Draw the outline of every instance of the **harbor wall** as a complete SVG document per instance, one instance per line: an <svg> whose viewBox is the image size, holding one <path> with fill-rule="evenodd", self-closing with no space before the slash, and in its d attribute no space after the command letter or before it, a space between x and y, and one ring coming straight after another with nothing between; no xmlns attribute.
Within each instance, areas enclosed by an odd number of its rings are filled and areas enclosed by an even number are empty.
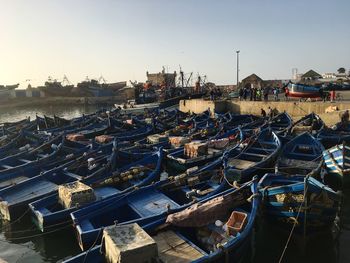
<svg viewBox="0 0 350 263"><path fill-rule="evenodd" d="M183 112L187 112L196 113L196 114L201 113L209 109L212 113L215 112L223 112L227 111L227 101L225 100L221 100L213 101L202 99L192 99L190 100L180 100L179 105L179 110Z"/></svg>
<svg viewBox="0 0 350 263"><path fill-rule="evenodd" d="M223 113L228 111L239 114L249 114L260 115L262 107L267 112L268 107L275 108L280 112L286 111L292 118L296 119L312 112L320 115L327 125L332 125L339 121L339 114L340 112L350 108L350 101L336 102L310 102L288 101L267 101L269 102L261 101L249 101L227 100L212 101L203 99L195 99L193 100L184 100L180 101L179 106L180 111L186 112L190 111L196 113L201 113L209 108L212 112ZM339 109L338 110L327 114L325 110L335 106Z"/></svg>

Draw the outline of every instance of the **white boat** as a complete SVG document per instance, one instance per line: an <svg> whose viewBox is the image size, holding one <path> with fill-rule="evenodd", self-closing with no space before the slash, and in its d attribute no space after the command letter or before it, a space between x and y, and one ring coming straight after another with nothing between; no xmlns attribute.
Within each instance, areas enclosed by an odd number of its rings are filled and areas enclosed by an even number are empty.
<svg viewBox="0 0 350 263"><path fill-rule="evenodd" d="M159 108L160 104L159 102L150 103L142 104L136 104L135 100L129 100L127 103L123 104L114 104L115 108L116 108L121 110L121 113L133 113L142 112L146 109L154 109Z"/></svg>

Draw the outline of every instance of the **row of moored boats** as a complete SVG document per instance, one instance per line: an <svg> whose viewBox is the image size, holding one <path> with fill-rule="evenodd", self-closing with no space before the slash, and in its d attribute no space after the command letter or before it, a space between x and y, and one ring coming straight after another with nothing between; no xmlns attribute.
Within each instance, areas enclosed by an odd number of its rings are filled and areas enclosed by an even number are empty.
<svg viewBox="0 0 350 263"><path fill-rule="evenodd" d="M130 255L137 255L145 261L157 258L160 262L223 261L228 258L232 261L244 258L251 239L255 219L259 215L289 229L291 224L295 224L296 230L307 234L317 232L332 225L340 209L342 188L346 187L350 170L350 126L346 123L340 123L331 128L327 127L319 116L312 113L295 122L287 113L281 113L271 118L265 118L251 115L213 114L208 111L198 114L188 114L173 110L155 110L139 113L126 114L119 110L101 111L69 120L58 117L38 116L32 122L28 119L13 123L3 123L0 135L0 211L2 219L12 222L25 219L27 213L41 232L59 231L66 227L73 227L83 253L67 260L67 262L107 262L116 253L127 262L140 260Z"/></svg>

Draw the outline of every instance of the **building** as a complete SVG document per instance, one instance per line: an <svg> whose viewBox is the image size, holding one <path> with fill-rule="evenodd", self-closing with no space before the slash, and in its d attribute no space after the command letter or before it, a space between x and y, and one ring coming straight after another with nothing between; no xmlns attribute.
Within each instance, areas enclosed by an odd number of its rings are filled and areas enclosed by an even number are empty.
<svg viewBox="0 0 350 263"><path fill-rule="evenodd" d="M336 79L337 77L335 73L323 73L322 76L322 78L327 79Z"/></svg>
<svg viewBox="0 0 350 263"><path fill-rule="evenodd" d="M265 87L272 88L279 87L277 88L282 88L286 86L291 80L289 79L280 79L268 80L264 80L255 74L251 74L251 75L243 79L239 85L239 88L265 88Z"/></svg>
<svg viewBox="0 0 350 263"><path fill-rule="evenodd" d="M322 75L321 75L315 71L314 70L310 70L308 71L301 76L301 81L316 81L322 78Z"/></svg>
<svg viewBox="0 0 350 263"><path fill-rule="evenodd" d="M162 72L156 73L149 73L147 70L146 74L147 78L147 82L151 83L154 86L160 86L164 85L167 87L175 87L176 85L176 77L177 75L175 70L174 73L165 73L165 69L163 68Z"/></svg>
<svg viewBox="0 0 350 263"><path fill-rule="evenodd" d="M253 87L258 88L258 87L262 87L264 86L264 82L260 77L253 73L247 77L243 79L242 80L239 85L240 88L248 88L248 89Z"/></svg>

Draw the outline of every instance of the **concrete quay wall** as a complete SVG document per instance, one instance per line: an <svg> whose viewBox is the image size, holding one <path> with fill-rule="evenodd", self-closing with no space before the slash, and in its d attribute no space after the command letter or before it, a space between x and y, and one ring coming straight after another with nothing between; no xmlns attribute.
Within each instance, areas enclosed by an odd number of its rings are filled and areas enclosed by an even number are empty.
<svg viewBox="0 0 350 263"><path fill-rule="evenodd" d="M201 113L209 108L213 112L223 113L228 111L239 114L249 114L260 115L262 107L267 112L268 107L275 108L280 112L286 111L294 120L312 112L320 115L327 125L332 125L339 121L339 112L350 108L350 101L336 102L310 102L288 101L270 101L266 102L262 101L249 101L227 100L212 101L201 99L194 99L192 100L182 100L179 104L179 109L184 112L190 111L196 113ZM330 107L336 106L340 110L326 114L326 109Z"/></svg>

